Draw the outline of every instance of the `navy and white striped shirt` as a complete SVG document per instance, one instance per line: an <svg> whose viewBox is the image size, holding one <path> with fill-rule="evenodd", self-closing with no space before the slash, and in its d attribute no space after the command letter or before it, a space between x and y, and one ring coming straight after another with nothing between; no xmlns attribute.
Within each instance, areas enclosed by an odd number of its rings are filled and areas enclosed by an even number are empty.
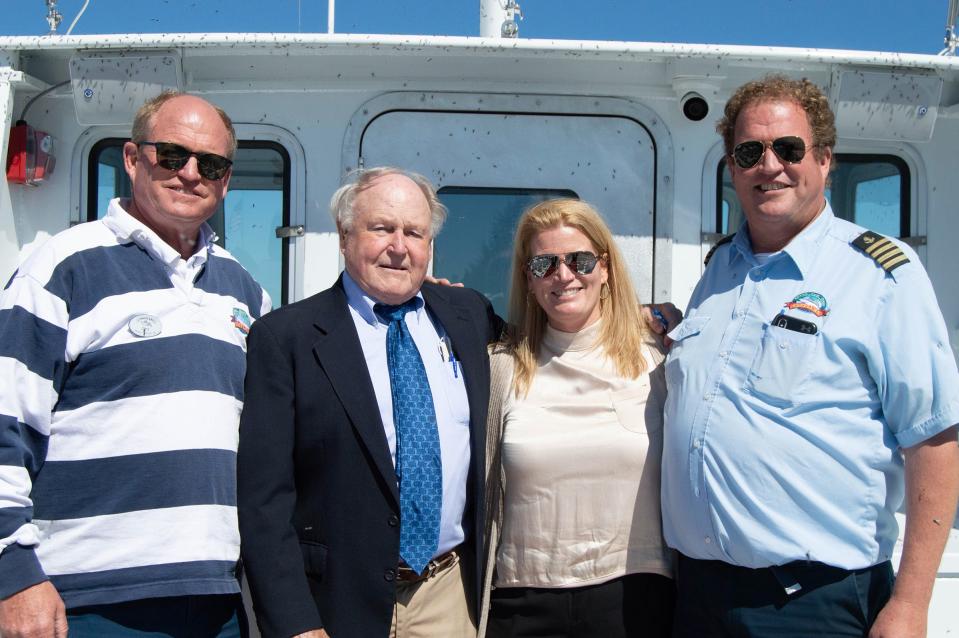
<svg viewBox="0 0 959 638"><path fill-rule="evenodd" d="M270 297L227 251L214 244L210 227L201 228L199 249L187 260L112 200L106 218L61 232L27 258L0 296L0 430L0 598L50 577L68 607L155 597L238 592L234 571L239 554L235 493L235 462L245 369L246 336L252 322L270 309Z"/></svg>

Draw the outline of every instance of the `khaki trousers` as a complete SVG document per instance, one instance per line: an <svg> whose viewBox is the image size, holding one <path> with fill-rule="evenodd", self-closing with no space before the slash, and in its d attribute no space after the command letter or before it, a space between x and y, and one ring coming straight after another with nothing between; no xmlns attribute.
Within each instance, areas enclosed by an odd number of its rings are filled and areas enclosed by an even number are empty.
<svg viewBox="0 0 959 638"><path fill-rule="evenodd" d="M424 580L412 583L396 581L396 596L389 638L476 638L476 628L467 594L466 579L468 570L464 570L457 555L453 564Z"/></svg>

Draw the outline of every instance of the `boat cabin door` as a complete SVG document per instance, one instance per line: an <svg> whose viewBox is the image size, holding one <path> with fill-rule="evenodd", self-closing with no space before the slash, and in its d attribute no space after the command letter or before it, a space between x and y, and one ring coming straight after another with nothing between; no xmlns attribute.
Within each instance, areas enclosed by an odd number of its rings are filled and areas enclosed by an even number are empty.
<svg viewBox="0 0 959 638"><path fill-rule="evenodd" d="M507 313L512 240L517 220L527 206L547 198L575 197L593 204L606 219L623 253L640 300L647 303L654 298L655 268L669 262L655 259L659 245L656 240L657 212L671 209L657 196L672 189L657 188L657 179L670 181L660 167L672 165L668 134L651 111L626 100L610 99L503 95L396 93L380 96L364 105L351 120L344 144L343 169L389 165L421 173L433 182L450 213L445 226L435 241L432 273L483 291L503 317ZM668 267L655 297L668 296Z"/></svg>

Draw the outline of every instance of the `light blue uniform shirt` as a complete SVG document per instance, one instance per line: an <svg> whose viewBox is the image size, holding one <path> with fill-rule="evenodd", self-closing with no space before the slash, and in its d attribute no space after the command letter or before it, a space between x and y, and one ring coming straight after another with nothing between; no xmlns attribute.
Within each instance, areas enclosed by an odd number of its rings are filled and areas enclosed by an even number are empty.
<svg viewBox="0 0 959 638"><path fill-rule="evenodd" d="M873 259L851 244L865 229L835 217L828 207L781 252L760 265L752 251L745 225L731 242L717 249L694 292L685 320L669 334L675 340L666 367L668 389L663 460L662 503L666 543L688 556L756 568L807 559L849 569L871 566L891 557L898 532L894 514L905 496L901 447L911 447L959 422L959 374L932 286L914 251L901 246L910 261L887 274ZM807 334L771 325L780 313L817 325L817 334Z"/></svg>
<svg viewBox="0 0 959 638"><path fill-rule="evenodd" d="M462 519L466 500L466 484L470 463L470 414L462 370L458 361L449 359L446 333L442 326L431 318L424 305L422 294L418 293L419 304L416 311L405 314L405 321L423 361L432 394L440 441L442 468L442 502L439 543L436 555L442 554L461 544L465 538L462 523ZM388 325L376 316L373 307L377 301L364 293L345 270L343 280L352 319L356 328L367 365L394 465L396 461L396 439L386 345Z"/></svg>

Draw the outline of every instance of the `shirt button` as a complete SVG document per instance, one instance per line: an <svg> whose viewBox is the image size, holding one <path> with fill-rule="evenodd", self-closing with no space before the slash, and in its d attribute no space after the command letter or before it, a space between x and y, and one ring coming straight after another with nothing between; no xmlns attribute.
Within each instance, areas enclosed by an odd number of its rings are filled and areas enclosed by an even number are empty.
<svg viewBox="0 0 959 638"><path fill-rule="evenodd" d="M693 441L693 448L695 449L699 449L701 445L700 441L698 439Z"/></svg>
<svg viewBox="0 0 959 638"><path fill-rule="evenodd" d="M396 577L396 573L394 569L387 569L384 573L384 579L389 582L394 581Z"/></svg>
<svg viewBox="0 0 959 638"><path fill-rule="evenodd" d="M700 492L699 488L695 488L694 491L694 495L699 498Z"/></svg>
<svg viewBox="0 0 959 638"><path fill-rule="evenodd" d="M710 400L711 396L711 394L710 393L706 393L703 398L706 401Z"/></svg>
<svg viewBox="0 0 959 638"><path fill-rule="evenodd" d="M704 541L706 544L710 544L711 542L711 538L708 536L707 535L704 539Z"/></svg>
<svg viewBox="0 0 959 638"><path fill-rule="evenodd" d="M723 351L719 353L720 358L726 359L729 355L728 351Z"/></svg>
<svg viewBox="0 0 959 638"><path fill-rule="evenodd" d="M399 522L399 518L397 515L393 514L389 517L388 522L389 527L394 527L398 526Z"/></svg>
<svg viewBox="0 0 959 638"><path fill-rule="evenodd" d="M738 312L737 310L736 316L740 318L744 316L745 315L745 311L743 310L739 310Z"/></svg>

